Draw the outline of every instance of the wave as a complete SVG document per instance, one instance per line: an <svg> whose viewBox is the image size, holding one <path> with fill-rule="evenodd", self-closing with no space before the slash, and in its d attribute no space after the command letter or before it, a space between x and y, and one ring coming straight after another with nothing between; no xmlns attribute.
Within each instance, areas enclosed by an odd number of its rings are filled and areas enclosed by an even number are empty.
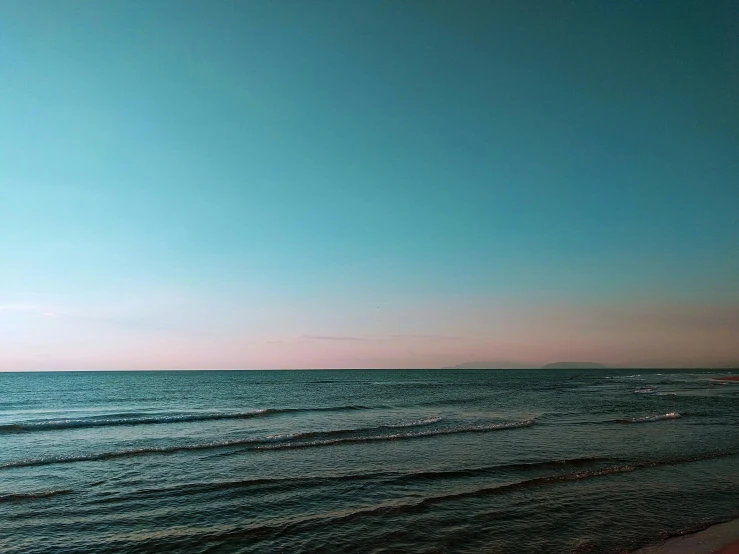
<svg viewBox="0 0 739 554"><path fill-rule="evenodd" d="M67 489L62 489L58 490L53 490L30 493L17 493L0 495L0 503L5 502L10 502L28 500L47 498L59 495L72 493L74 491Z"/></svg>
<svg viewBox="0 0 739 554"><path fill-rule="evenodd" d="M248 411L232 412L189 413L152 415L144 413L124 414L112 414L104 416L96 416L84 418L54 419L6 424L0 425L0 433L13 433L112 426L125 426L190 422L220 420L244 419L282 414L321 411L342 411L371 409L365 406L337 406L333 407L299 408L271 408Z"/></svg>
<svg viewBox="0 0 739 554"><path fill-rule="evenodd" d="M380 426L351 429L346 429L275 435L192 444L186 444L156 447L150 447L68 456L49 457L21 460L0 464L0 469L4 469L92 461L97 461L153 454L166 454L187 451L207 450L243 446L265 445L271 443L280 443L281 441L319 437L336 436L401 428L430 425L440 421L441 417L432 417L424 419ZM335 439L322 439L342 441L348 440L352 437L343 437Z"/></svg>
<svg viewBox="0 0 739 554"><path fill-rule="evenodd" d="M86 418L57 419L0 425L0 433L11 433L66 429L83 428L107 426L122 426L187 422L226 419L241 419L255 417L268 414L268 410L256 410L247 412L158 415L138 415L116 414L102 417L98 416Z"/></svg>
<svg viewBox="0 0 739 554"><path fill-rule="evenodd" d="M255 450L266 450L289 449L330 446L345 443L359 443L383 441L394 441L408 439L422 438L432 436L463 433L475 433L522 428L533 425L534 420L530 419L521 422L501 423L462 427L451 427L413 433L400 433L392 434L348 437L318 440L305 442L289 442L257 446Z"/></svg>
<svg viewBox="0 0 739 554"><path fill-rule="evenodd" d="M391 424L384 427L391 428L400 428L421 426L430 425L438 422L442 420L442 416L434 416L432 417L419 419L405 422L401 422L397 424Z"/></svg>
<svg viewBox="0 0 739 554"><path fill-rule="evenodd" d="M419 502L420 505L432 504L453 499L459 499L499 494L510 491L542 485L555 484L560 482L575 481L596 477L631 472L635 471L638 468L634 465L624 464L590 470L539 477L529 479L506 484L479 488L468 491L448 494L435 497L428 497Z"/></svg>
<svg viewBox="0 0 739 554"><path fill-rule="evenodd" d="M342 481L370 480L375 479L387 479L397 482L437 479L452 479L462 477L472 477L496 474L510 470L531 470L551 468L574 467L608 461L608 458L594 457L584 457L556 460L549 460L536 462L503 464L476 468L468 468L456 470L425 471L417 472L381 472L350 474L331 476L322 476L287 478L266 478L236 481L182 485L176 487L191 489L201 487L216 490L237 487L259 485L279 485L283 484L296 485L317 485Z"/></svg>
<svg viewBox="0 0 739 554"><path fill-rule="evenodd" d="M332 485L338 482L369 480L385 477L387 473L377 472L378 473L353 474L330 476L319 476L272 478L268 477L238 480L186 483L163 487L148 488L136 490L129 493L124 493L95 499L87 503L104 504L123 501L150 495L158 497L162 495L184 496L223 491L232 491L244 488L266 488L272 493L282 489L291 490L297 487L312 487L326 485Z"/></svg>
<svg viewBox="0 0 739 554"><path fill-rule="evenodd" d="M191 537L190 545L199 540L210 543L220 540L239 539L254 536L261 538L278 533L284 535L318 526L322 527L371 517L379 517L425 511L435 505L451 501L501 494L532 487L551 485L561 482L574 481L634 471L634 466L620 465L591 471L565 474L530 479L516 482L427 497L415 501L409 498L405 498L359 508L349 511L343 510L315 515L299 516L280 521L268 521L263 524L250 527L241 527Z"/></svg>
<svg viewBox="0 0 739 554"><path fill-rule="evenodd" d="M349 513L340 512L335 515L312 516L305 518L299 518L282 526L279 532L289 532L291 528L316 525L322 526L355 520L366 517L396 515L424 511L435 505L451 501L502 494L522 489L540 486L553 485L561 482L574 481L635 471L636 467L628 465L618 465L587 471L534 478L505 484L477 488L466 491L430 496L417 501L392 501L378 505L358 509ZM224 536L232 533L226 532ZM265 527L259 528L266 531Z"/></svg>
<svg viewBox="0 0 739 554"><path fill-rule="evenodd" d="M436 416L427 418L409 421L404 421L394 424L388 424L370 427L343 429L320 431L313 431L272 435L267 436L260 442L271 442L291 440L298 440L319 437L326 437L339 436L351 434L364 433L391 430L401 428L408 428L432 425L442 420L441 416Z"/></svg>
<svg viewBox="0 0 739 554"><path fill-rule="evenodd" d="M646 468L664 466L675 465L687 463L692 463L716 459L726 457L730 457L739 455L739 451L725 451L721 452L711 452L678 457L676 458L670 458L647 461L638 464L638 468Z"/></svg>
<svg viewBox="0 0 739 554"><path fill-rule="evenodd" d="M477 488L466 491L430 496L417 500L408 497L350 510L340 510L313 515L301 515L280 520L267 521L263 524L250 527L233 527L227 530L210 532L205 536L200 535L191 537L190 545L197 541L211 544L217 541L242 540L248 537L258 537L262 539L273 534L288 535L317 527L325 528L329 526L367 518L392 516L426 511L435 505L458 500L502 494L533 487L552 485L562 482L575 481L635 471L635 467L627 465L618 465L595 470L541 477L503 484Z"/></svg>
<svg viewBox="0 0 739 554"><path fill-rule="evenodd" d="M504 464L474 468L451 470L408 472L393 471L325 476L310 476L279 478L260 478L236 481L225 481L205 483L192 483L157 489L144 489L139 494L170 492L195 493L249 487L267 486L273 491L272 487L292 489L296 486L316 486L329 485L342 481L368 481L382 479L390 482L405 483L417 481L453 479L497 475L510 471L530 471L550 469L569 469L587 466L592 466L609 462L614 465L567 473L560 473L526 480L492 488L506 490L562 481L571 481L580 479L655 467L697 462L737 455L737 451L706 453L698 455L638 462L596 457L585 457Z"/></svg>
<svg viewBox="0 0 739 554"><path fill-rule="evenodd" d="M291 477L267 477L237 480L186 483L163 487L142 489L126 494L94 500L93 503L109 503L149 495L159 496L165 494L180 496L222 491L229 491L245 488L254 488L265 489L272 493L281 490L289 490L299 487L317 487L335 484L339 482L384 480L388 482L401 483L439 479L452 479L493 475L512 470L529 470L576 467L608 461L608 458L590 457L522 463L503 464L485 467L450 470L411 472L393 471L343 474L327 476L323 475Z"/></svg>
<svg viewBox="0 0 739 554"><path fill-rule="evenodd" d="M412 404L418 406L423 406L434 407L451 405L462 404L469 405L476 402L489 401L492 394L499 394L495 391L492 391L487 395L469 396L438 399L436 400L423 401Z"/></svg>
<svg viewBox="0 0 739 554"><path fill-rule="evenodd" d="M75 455L23 459L0 464L0 469L4 469L105 460L156 454L170 454L180 452L246 447L255 450L289 449L328 446L336 444L402 440L460 433L476 433L524 428L534 424L534 419L517 422L488 424L475 426L438 428L415 432L367 435L356 435L356 433L371 432L380 429L407 428L435 424L440 418L434 417L419 420L368 428L308 432L300 434L267 436L189 444L149 447ZM565 468L607 462L608 458L590 457L524 462L479 468L411 473L387 472L361 476L334 477L330 479L360 479L380 477L405 480L482 476L508 470L524 470L550 468ZM693 462L725 456L735 456L737 452L720 452L703 454L679 458L631 463L634 467L643 468ZM318 438L318 440L305 441L310 438ZM636 418L645 421L651 421L644 418ZM268 483L260 480L258 484ZM309 481L314 478L305 478Z"/></svg>
<svg viewBox="0 0 739 554"><path fill-rule="evenodd" d="M92 500L92 504L104 504L125 501L149 495L160 497L164 495L183 496L248 488L261 493L273 494L277 491L293 490L297 487L312 487L331 486L338 482L384 480L401 484L417 481L437 479L441 480L496 475L512 470L527 470L573 468L610 462L611 465L532 478L510 483L501 484L427 498L412 504L396 504L369 508L370 513L387 509L391 511L410 511L422 509L429 505L451 500L508 493L520 489L623 473L660 466L695 462L734 455L738 452L717 452L685 457L636 462L596 457L587 457L506 464L468 469L414 472L409 473L396 471L350 474L271 478L267 477L241 480L187 483L158 488L143 489L130 493ZM360 514L354 514L349 517L366 515L367 510L360 510Z"/></svg>
<svg viewBox="0 0 739 554"><path fill-rule="evenodd" d="M91 461L96 461L152 454L167 454L185 451L203 450L233 446L238 446L253 443L256 439L242 439L227 441L219 441L208 443L185 445L177 445L161 447L152 447L95 453L72 456L63 456L27 459L0 464L0 469L39 466Z"/></svg>
<svg viewBox="0 0 739 554"><path fill-rule="evenodd" d="M496 474L504 471L513 470L513 471L576 467L595 464L608 461L608 458L598 457L582 457L580 458L575 458L504 464L475 468L468 468L455 470L428 471L413 473L403 474L396 477L395 480L426 480L424 479L475 477Z"/></svg>
<svg viewBox="0 0 739 554"><path fill-rule="evenodd" d="M677 412L669 412L669 413L657 415L647 416L641 417L625 418L614 420L615 422L624 423L643 423L660 421L665 420L677 419L682 416Z"/></svg>

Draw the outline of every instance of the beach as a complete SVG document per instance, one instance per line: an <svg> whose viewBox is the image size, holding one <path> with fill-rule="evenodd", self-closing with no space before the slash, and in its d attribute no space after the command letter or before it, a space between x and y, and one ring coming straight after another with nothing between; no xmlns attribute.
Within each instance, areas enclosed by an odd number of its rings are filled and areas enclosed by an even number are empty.
<svg viewBox="0 0 739 554"><path fill-rule="evenodd" d="M739 554L739 518L731 521L715 525L701 531L688 535L671 538L660 544L650 546L637 550L632 554Z"/></svg>

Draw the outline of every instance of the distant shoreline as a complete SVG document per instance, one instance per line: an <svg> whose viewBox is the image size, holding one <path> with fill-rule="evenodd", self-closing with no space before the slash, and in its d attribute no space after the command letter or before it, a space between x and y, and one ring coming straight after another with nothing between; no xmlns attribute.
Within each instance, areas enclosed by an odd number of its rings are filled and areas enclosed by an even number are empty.
<svg viewBox="0 0 739 554"><path fill-rule="evenodd" d="M605 366L601 367L540 367L518 368L503 367L499 368L449 367L417 368L277 368L273 369L257 368L219 368L215 369L201 368L160 368L138 369L66 369L0 370L0 374L7 373L71 373L134 372L236 372L265 371L283 372L292 371L440 371L448 372L453 371L554 371L621 371L647 372L662 371L697 371L718 373L739 371L739 367L722 367L718 368L708 367L612 367ZM739 376L729 375L722 377L713 377L712 380L723 382L739 382Z"/></svg>

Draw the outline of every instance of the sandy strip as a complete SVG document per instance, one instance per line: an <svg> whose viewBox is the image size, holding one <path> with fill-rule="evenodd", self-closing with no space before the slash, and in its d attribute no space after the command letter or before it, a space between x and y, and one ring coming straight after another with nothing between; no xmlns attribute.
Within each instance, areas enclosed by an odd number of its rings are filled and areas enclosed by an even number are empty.
<svg viewBox="0 0 739 554"><path fill-rule="evenodd" d="M637 550L632 554L739 554L739 518L728 522L712 526L702 531L693 534L671 538L661 544L647 547Z"/></svg>

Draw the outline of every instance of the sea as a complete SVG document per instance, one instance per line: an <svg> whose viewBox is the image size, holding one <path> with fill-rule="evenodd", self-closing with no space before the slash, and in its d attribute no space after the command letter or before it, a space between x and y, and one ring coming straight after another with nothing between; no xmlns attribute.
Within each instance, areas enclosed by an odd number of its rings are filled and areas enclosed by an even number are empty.
<svg viewBox="0 0 739 554"><path fill-rule="evenodd" d="M0 550L3 554L132 553L620 553L739 516L739 385L713 379L728 374L709 370L554 370L180 371L0 373Z"/></svg>

